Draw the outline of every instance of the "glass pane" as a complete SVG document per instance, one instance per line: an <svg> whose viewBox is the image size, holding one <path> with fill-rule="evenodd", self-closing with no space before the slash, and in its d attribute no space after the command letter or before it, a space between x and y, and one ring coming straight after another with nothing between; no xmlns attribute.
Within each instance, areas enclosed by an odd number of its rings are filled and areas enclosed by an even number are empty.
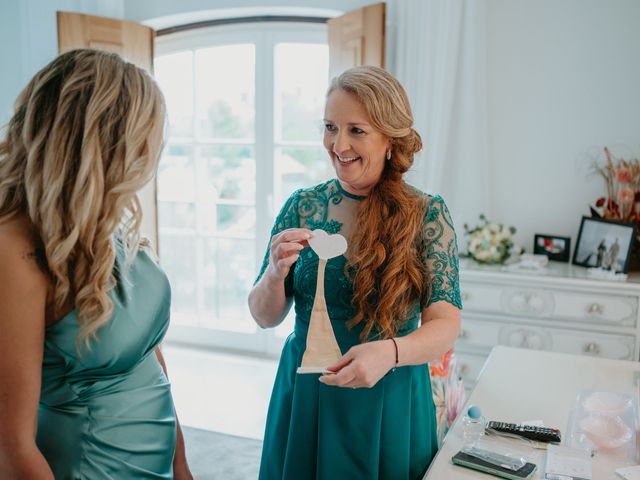
<svg viewBox="0 0 640 480"><path fill-rule="evenodd" d="M203 272L202 279L204 316L202 324L211 327L218 327L215 323L217 315L218 295L216 290L219 264L217 260L217 239L213 238L202 239L204 244L203 253Z"/></svg>
<svg viewBox="0 0 640 480"><path fill-rule="evenodd" d="M168 112L169 128L169 135L173 137L180 136L191 136L193 127L193 53L188 51L155 57L154 62L154 75L165 97Z"/></svg>
<svg viewBox="0 0 640 480"><path fill-rule="evenodd" d="M160 228L165 229L172 228L195 229L195 217L196 215L195 204L191 203L173 202L162 202L158 202L158 216Z"/></svg>
<svg viewBox="0 0 640 480"><path fill-rule="evenodd" d="M320 141L321 137L320 127L323 114L326 91L328 86L328 46L320 44L277 44L275 56L276 80L276 117L279 128L276 135L284 141Z"/></svg>
<svg viewBox="0 0 640 480"><path fill-rule="evenodd" d="M192 147L189 145L168 145L164 151L159 165L158 174L158 201L185 202L195 202L195 173L192 158Z"/></svg>
<svg viewBox="0 0 640 480"><path fill-rule="evenodd" d="M275 167L275 193L280 196L274 206L278 210L285 200L297 189L310 187L316 184L321 183L335 176L330 160L324 148L282 148L276 150Z"/></svg>
<svg viewBox="0 0 640 480"><path fill-rule="evenodd" d="M213 199L237 200L255 204L255 155L253 146L216 145L214 146L202 146L199 157L204 159L207 183L206 187L209 191L205 200Z"/></svg>
<svg viewBox="0 0 640 480"><path fill-rule="evenodd" d="M251 316L248 309L247 298L253 282L254 270L254 241L244 240L216 239L205 239L205 269L206 278L204 284L205 307L207 314L201 323L209 327L228 331L252 333L256 331L256 325Z"/></svg>
<svg viewBox="0 0 640 480"><path fill-rule="evenodd" d="M237 44L196 50L196 68L197 124L198 134L203 137L224 138L254 138L254 103L255 49L253 44Z"/></svg>
<svg viewBox="0 0 640 480"><path fill-rule="evenodd" d="M196 315L184 315L197 313L197 299L196 270L196 240L192 237L168 235L160 235L161 264L169 279L172 291L172 312L177 313L173 317L174 323L193 325L197 324Z"/></svg>
<svg viewBox="0 0 640 480"><path fill-rule="evenodd" d="M175 228L196 229L195 218L196 213L194 189L195 177L191 155L192 147L187 145L169 145L165 150L159 166L158 175L158 220L160 229Z"/></svg>
<svg viewBox="0 0 640 480"><path fill-rule="evenodd" d="M217 232L221 234L232 236L239 236L248 235L255 236L255 228L256 220L255 207L251 207L231 205L217 205Z"/></svg>

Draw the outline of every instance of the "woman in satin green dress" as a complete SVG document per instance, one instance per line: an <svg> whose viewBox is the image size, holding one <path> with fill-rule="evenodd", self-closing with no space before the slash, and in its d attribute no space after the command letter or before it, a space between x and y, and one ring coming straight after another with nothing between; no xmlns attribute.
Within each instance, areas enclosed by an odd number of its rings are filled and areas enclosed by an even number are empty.
<svg viewBox="0 0 640 480"><path fill-rule="evenodd" d="M135 193L155 175L162 143L165 115L164 101L158 87L147 73L113 54L91 50L76 50L61 55L37 73L16 101L15 111L0 147L0 364L0 478L57 479L191 479L162 356L159 347L169 322L170 288L166 277L149 255L139 247L140 203Z"/></svg>
<svg viewBox="0 0 640 480"><path fill-rule="evenodd" d="M295 329L285 342L269 407L260 472L260 480L422 479L437 449L435 413L427 364L452 348L459 331L461 308L456 240L451 218L442 197L424 194L406 184L401 177L413 163L414 154L421 149L421 139L412 127L413 120L406 93L397 80L376 66L351 68L332 81L326 100L324 143L338 178L294 193L285 204L276 221L263 266L249 298L250 311L260 326L267 328L279 324L295 302ZM343 357L325 375L295 374L304 353L316 286L318 257L307 243L316 228L345 236L349 245L346 253L326 262L325 295L329 318Z"/></svg>

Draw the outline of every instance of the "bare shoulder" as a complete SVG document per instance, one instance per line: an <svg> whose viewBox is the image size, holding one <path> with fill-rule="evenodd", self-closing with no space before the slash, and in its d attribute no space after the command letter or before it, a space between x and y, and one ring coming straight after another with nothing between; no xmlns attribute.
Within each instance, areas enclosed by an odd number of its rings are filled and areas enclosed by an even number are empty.
<svg viewBox="0 0 640 480"><path fill-rule="evenodd" d="M37 294L34 290L46 294L49 282L48 276L42 266L38 252L39 245L33 229L29 221L20 217L14 217L7 219L0 219L0 269L0 282L3 286L3 290L7 289L14 293L27 290Z"/></svg>

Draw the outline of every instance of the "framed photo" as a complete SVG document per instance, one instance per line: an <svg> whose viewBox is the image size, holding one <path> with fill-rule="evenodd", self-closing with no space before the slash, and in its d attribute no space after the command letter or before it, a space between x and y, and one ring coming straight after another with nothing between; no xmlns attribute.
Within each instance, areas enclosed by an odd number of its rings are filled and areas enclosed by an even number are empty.
<svg viewBox="0 0 640 480"><path fill-rule="evenodd" d="M618 222L599 218L583 217L582 219L572 263L577 265L615 271L617 273L627 273L631 249L636 233L636 224Z"/></svg>
<svg viewBox="0 0 640 480"><path fill-rule="evenodd" d="M570 237L566 237L541 234L535 234L534 241L534 248L533 250L534 254L542 254L547 255L550 260L564 262L568 262L570 257L570 247L571 241Z"/></svg>

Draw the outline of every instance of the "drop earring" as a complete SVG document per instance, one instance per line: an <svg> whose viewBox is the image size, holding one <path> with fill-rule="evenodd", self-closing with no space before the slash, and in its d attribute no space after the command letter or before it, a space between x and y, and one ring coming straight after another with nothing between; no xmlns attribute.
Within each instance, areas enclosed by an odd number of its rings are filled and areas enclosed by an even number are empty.
<svg viewBox="0 0 640 480"><path fill-rule="evenodd" d="M386 160L390 160L391 158L391 149L389 149L386 154Z"/></svg>

